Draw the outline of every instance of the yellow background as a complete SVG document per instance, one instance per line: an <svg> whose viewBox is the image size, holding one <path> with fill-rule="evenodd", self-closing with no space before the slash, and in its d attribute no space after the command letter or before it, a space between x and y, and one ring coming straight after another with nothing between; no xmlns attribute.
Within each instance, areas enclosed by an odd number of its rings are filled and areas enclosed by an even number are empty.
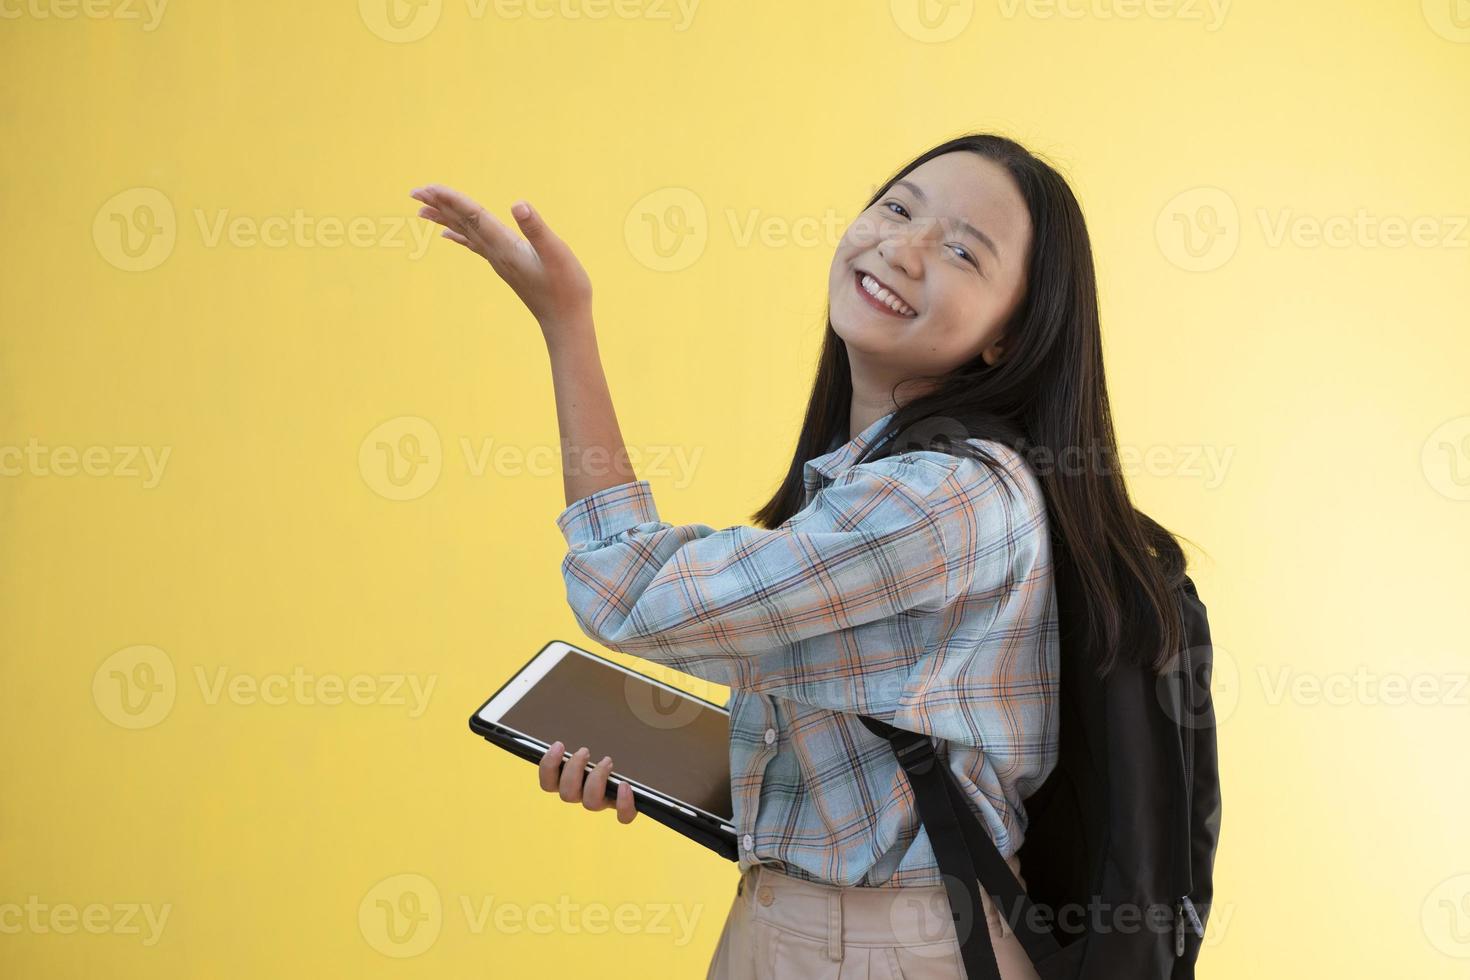
<svg viewBox="0 0 1470 980"><path fill-rule="evenodd" d="M0 447L45 449L40 463L12 452L0 485L0 973L8 977L702 977L733 895L735 868L643 818L628 828L541 793L531 767L470 735L466 717L522 661L552 637L585 642L564 603L557 432L546 358L536 325L489 267L415 217L409 188L433 180L464 189L502 217L524 195L577 250L593 277L602 348L629 447L650 452L644 470L669 521L744 524L781 476L810 384L834 238L880 180L920 149L967 130L1001 130L1048 156L1067 174L1087 213L1100 277L1109 378L1120 442L1144 455L1129 480L1141 508L1203 548L1190 553L1218 640L1224 815L1214 915L1199 977L1463 977L1470 968L1470 780L1465 603L1470 538L1470 232L1466 232L1470 11L1458 0L1126 5L1126 0L753 4L704 0L688 19L673 3L480 5L475 1L169 4L155 21L141 4L6 0L0 22L4 214ZM390 480L378 443L411 450L420 435L418 483ZM403 913L420 899L417 930L386 936L380 900ZM1390 242L1359 217L1418 226L1417 241ZM1393 678L1420 685L1420 703L1375 692ZM417 681L428 701L417 710L392 677ZM263 697L299 670L316 685ZM151 482L143 453L170 454ZM169 916L150 938L142 908Z"/></svg>

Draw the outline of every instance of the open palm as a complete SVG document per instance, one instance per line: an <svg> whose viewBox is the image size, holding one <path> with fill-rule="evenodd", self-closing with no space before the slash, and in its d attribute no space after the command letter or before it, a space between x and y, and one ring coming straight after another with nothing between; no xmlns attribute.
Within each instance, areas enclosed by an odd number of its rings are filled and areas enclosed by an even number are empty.
<svg viewBox="0 0 1470 980"><path fill-rule="evenodd" d="M424 204L417 214L445 227L441 235L462 245L486 259L541 324L549 343L555 338L548 332L591 316L591 282L585 270L568 245L552 231L538 213L523 201L511 209L524 238L465 194L440 184L429 184L413 190L410 196Z"/></svg>

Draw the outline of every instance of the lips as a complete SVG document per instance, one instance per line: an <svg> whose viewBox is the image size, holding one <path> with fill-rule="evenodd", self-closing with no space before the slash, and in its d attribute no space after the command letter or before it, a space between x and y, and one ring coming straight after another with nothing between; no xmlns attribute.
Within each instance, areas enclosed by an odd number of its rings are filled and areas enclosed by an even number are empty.
<svg viewBox="0 0 1470 980"><path fill-rule="evenodd" d="M917 311L900 292L871 273L861 269L855 269L855 285L858 292L867 303L878 310L903 319L914 319L917 315ZM864 278L869 278L901 304L902 309L895 309L868 291L863 284Z"/></svg>

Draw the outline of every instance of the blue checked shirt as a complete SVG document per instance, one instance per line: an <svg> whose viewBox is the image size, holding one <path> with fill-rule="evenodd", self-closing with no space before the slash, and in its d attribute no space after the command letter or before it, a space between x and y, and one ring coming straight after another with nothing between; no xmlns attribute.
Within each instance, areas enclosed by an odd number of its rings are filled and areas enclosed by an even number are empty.
<svg viewBox="0 0 1470 980"><path fill-rule="evenodd" d="M732 799L741 870L764 863L795 877L839 886L930 885L941 878L910 787L887 742L864 729L854 712L930 735L1004 857L1020 848L1027 822L1022 803L1055 767L1058 747L1059 643L1047 516L1039 483L1020 455L997 442L979 442L1015 476L1012 496L980 462L935 451L914 451L853 465L888 420L886 415L844 444L804 464L805 506L776 529L661 522L647 480L600 489L566 507L556 519L569 547L561 566L570 608L585 634L605 646L730 687Z"/></svg>

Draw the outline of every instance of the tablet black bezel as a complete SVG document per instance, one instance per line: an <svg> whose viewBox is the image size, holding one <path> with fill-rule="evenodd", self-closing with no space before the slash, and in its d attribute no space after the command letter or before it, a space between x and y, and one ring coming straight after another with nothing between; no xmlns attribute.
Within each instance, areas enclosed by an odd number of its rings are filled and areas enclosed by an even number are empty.
<svg viewBox="0 0 1470 980"><path fill-rule="evenodd" d="M725 822L694 809L692 815L661 799L634 792L634 804L637 811L714 851L730 861L737 861L736 833ZM469 726L472 732L518 757L538 764L546 748L536 749L518 740L522 737L539 741L533 736L514 733L480 717L480 712L553 645L562 644L572 651L601 661L624 672L631 669L567 641L554 639L549 641L476 708L469 718ZM680 694L729 716L729 708L673 687ZM621 779L610 778L607 793L608 800L615 800L617 784ZM652 678L646 678L652 684L663 683Z"/></svg>

